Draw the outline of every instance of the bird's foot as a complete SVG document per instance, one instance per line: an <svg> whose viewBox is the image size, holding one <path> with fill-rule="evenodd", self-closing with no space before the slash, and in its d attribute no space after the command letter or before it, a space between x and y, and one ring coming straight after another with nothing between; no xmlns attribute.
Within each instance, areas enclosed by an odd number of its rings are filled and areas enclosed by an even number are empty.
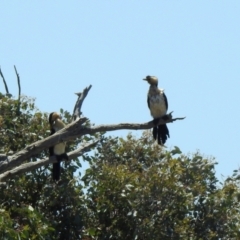
<svg viewBox="0 0 240 240"><path fill-rule="evenodd" d="M165 116L162 117L163 120L172 120L172 113L174 112L170 112L170 113L165 115Z"/></svg>
<svg viewBox="0 0 240 240"><path fill-rule="evenodd" d="M167 121L171 121L172 119L172 112L168 113L170 114L167 114L160 118L157 118L153 119L153 122L154 126L158 126L161 118L162 120Z"/></svg>
<svg viewBox="0 0 240 240"><path fill-rule="evenodd" d="M62 153L62 158L66 160L67 161L69 161L69 158L67 154L65 152L63 155Z"/></svg>
<svg viewBox="0 0 240 240"><path fill-rule="evenodd" d="M154 126L158 126L158 121L159 123L160 118L155 118L157 119L153 119L153 122Z"/></svg>
<svg viewBox="0 0 240 240"><path fill-rule="evenodd" d="M56 158L58 162L60 162L64 159L68 161L69 159L68 155L65 153L64 153L60 155L56 155Z"/></svg>

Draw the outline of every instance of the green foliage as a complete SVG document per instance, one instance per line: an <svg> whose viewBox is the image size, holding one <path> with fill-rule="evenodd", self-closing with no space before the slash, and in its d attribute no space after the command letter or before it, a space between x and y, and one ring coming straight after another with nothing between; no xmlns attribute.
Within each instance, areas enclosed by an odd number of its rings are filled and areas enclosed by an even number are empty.
<svg viewBox="0 0 240 240"><path fill-rule="evenodd" d="M213 160L206 159L198 153L191 156L182 155L180 149L176 147L169 152L156 145L152 145L151 136L147 132L140 140L134 139L130 134L127 140L119 139L104 139L93 159L91 167L82 179L88 187L87 198L91 213L89 235L98 239L220 239L239 238L239 203L236 197L240 192L236 183L225 183L223 188L219 188L215 173Z"/></svg>
<svg viewBox="0 0 240 240"><path fill-rule="evenodd" d="M217 180L214 169L215 165L214 159L207 158L198 153L187 155L182 154L181 150L176 146L169 151L162 148L153 142L150 132L144 132L141 138L136 140L130 133L126 139L106 137L102 134L96 134L92 136L86 136L67 143L67 152L75 149L83 142L88 142L100 137L101 139L94 153L82 155L82 159L89 162L90 166L82 178L76 177L81 164L78 158L62 164L63 168L60 182L56 183L51 180L51 167L46 166L13 178L7 181L7 185L0 188L0 239L61 239L65 240L70 239L145 239L240 239L239 226L240 221L239 206L240 197L239 184L240 176L239 171L235 170L232 176L222 183ZM20 112L17 112L19 101L0 95L0 153L14 154L28 145L49 135L48 114L40 112L36 107L33 99L25 97L21 98ZM26 161L38 161L48 156L48 149ZM71 116L69 112L59 109L66 123L70 122ZM89 121L86 126L90 125Z"/></svg>
<svg viewBox="0 0 240 240"><path fill-rule="evenodd" d="M72 177L81 165L80 160L77 158L62 164L63 169L60 182L56 183L52 181L51 174L51 166L42 167L38 169L13 178L8 181L6 187L0 187L0 193L1 197L0 204L0 209L2 210L0 228L0 239L80 239L83 219L82 216L86 216L82 202L84 198L82 187L77 179ZM50 135L48 120L48 114L40 112L35 106L34 98L21 97L20 114L17 110L19 101L1 95L0 100L0 153L4 153L10 155L24 148L29 144L46 137ZM31 159L26 159L26 162L33 161L38 161L48 156L48 148L39 154L31 157ZM67 144L67 151L75 150L83 139L77 139ZM60 111L63 118L66 123L70 121L71 117L70 113L61 109ZM89 140L95 139L95 136L90 136Z"/></svg>

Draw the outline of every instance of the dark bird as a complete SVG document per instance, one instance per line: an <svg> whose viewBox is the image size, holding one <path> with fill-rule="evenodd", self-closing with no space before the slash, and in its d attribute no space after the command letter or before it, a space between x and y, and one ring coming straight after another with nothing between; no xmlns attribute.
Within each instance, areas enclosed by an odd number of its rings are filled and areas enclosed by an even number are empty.
<svg viewBox="0 0 240 240"><path fill-rule="evenodd" d="M50 156L55 156L57 160L57 163L53 163L53 167L52 174L53 180L54 180L58 181L60 178L60 172L61 168L60 163L63 159L68 160L68 156L65 151L65 146L67 145L63 142L61 142L49 148L49 152ZM63 123L59 114L55 112L52 112L49 116L49 125L50 123L51 134L49 135L53 135L56 132L65 127L65 124Z"/></svg>
<svg viewBox="0 0 240 240"><path fill-rule="evenodd" d="M164 117L166 115L168 108L168 103L166 95L164 93L163 89L159 89L158 86L158 78L154 76L147 76L147 77L143 79L143 80L147 81L150 85L150 87L148 93L148 98L147 100L151 115L155 119L153 120L155 125L153 129L153 136L156 141L157 138L158 144L163 145L166 141L169 136L170 138L169 131L166 124L161 125L157 125L160 118Z"/></svg>

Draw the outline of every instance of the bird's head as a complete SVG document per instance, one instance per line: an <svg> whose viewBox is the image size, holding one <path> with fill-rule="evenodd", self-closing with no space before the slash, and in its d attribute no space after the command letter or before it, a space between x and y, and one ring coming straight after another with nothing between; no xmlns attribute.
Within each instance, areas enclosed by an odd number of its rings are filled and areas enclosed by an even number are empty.
<svg viewBox="0 0 240 240"><path fill-rule="evenodd" d="M146 76L146 78L142 79L146 81L151 85L153 85L157 86L158 84L158 78L154 76L148 76L150 75Z"/></svg>
<svg viewBox="0 0 240 240"><path fill-rule="evenodd" d="M61 119L61 116L56 112L52 112L49 116L49 122L51 126L57 119Z"/></svg>

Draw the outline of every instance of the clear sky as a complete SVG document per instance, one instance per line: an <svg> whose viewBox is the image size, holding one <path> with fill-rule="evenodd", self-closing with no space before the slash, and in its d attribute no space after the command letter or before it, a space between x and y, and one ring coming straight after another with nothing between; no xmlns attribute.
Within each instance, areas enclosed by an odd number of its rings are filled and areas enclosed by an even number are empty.
<svg viewBox="0 0 240 240"><path fill-rule="evenodd" d="M93 123L100 124L127 122L145 122L151 120L146 101L148 84L140 79L148 75L156 75L159 79L159 86L164 89L169 101L169 111L174 111L173 117L188 117L184 120L169 124L171 138L167 142L167 148L178 146L185 153L191 153L198 150L207 156L214 156L219 163L217 167L217 177L230 175L234 169L239 168L239 144L240 126L239 122L240 56L240 1L203 0L199 1L186 0L126 1L13 1L1 1L0 64L12 94L17 96L17 84L13 66L15 64L20 75L23 94L36 98L36 103L41 111L52 112L62 108L71 112L76 100L74 92L78 92L90 84L94 85L83 105L82 111ZM111 134L125 136L128 131L118 131ZM0 91L5 92L2 82L0 82ZM140 131L133 134L140 136Z"/></svg>

